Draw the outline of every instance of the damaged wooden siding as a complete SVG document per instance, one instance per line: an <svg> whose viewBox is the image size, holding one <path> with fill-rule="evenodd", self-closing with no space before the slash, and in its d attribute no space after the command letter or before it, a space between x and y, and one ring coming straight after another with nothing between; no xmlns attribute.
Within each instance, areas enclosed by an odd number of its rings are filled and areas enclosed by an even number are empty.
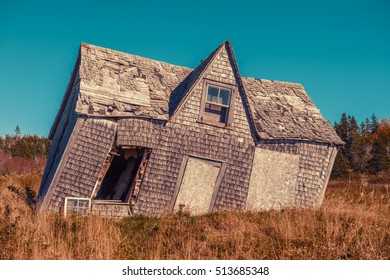
<svg viewBox="0 0 390 280"><path fill-rule="evenodd" d="M110 201L98 200L96 200L92 203L90 213L95 215L108 217L113 218L122 218L131 215L129 207L130 206L126 203L121 203Z"/></svg>
<svg viewBox="0 0 390 280"><path fill-rule="evenodd" d="M226 208L243 209L246 198L250 175L250 170L253 158L254 146L253 141L226 135L222 132L217 133L205 130L196 131L186 127L176 126L178 127L166 127L163 134L160 137L160 141L156 148L152 150L150 160L139 195L137 204L135 206L135 211L139 213L146 214L168 212L172 210L170 207L178 178L180 168L184 155L194 155L203 158L209 158L218 161L226 162L226 172L215 200L214 210Z"/></svg>
<svg viewBox="0 0 390 280"><path fill-rule="evenodd" d="M59 118L56 128L52 137L52 142L40 188L39 193L39 204L43 203L42 199L46 194L55 175L56 175L58 166L60 166L64 153L77 121L78 116L75 112L75 110L79 88L79 79L77 74L76 77L70 87L70 93L62 114Z"/></svg>

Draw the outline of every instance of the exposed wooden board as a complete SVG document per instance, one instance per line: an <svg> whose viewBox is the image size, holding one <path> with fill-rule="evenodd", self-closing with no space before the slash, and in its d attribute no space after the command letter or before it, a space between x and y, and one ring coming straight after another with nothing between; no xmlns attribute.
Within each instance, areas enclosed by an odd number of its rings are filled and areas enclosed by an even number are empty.
<svg viewBox="0 0 390 280"><path fill-rule="evenodd" d="M135 164L135 159L131 160L129 160L124 171L122 173L115 187L114 192L114 200L120 200L123 194L123 193L126 189L126 188L129 184L132 178L131 179L131 174Z"/></svg>
<svg viewBox="0 0 390 280"><path fill-rule="evenodd" d="M178 194L181 186L184 173L184 171L185 171L188 159L189 158L188 155L183 155L181 165L178 174L176 185L171 201L170 207L171 211L173 211L177 197Z"/></svg>
<svg viewBox="0 0 390 280"><path fill-rule="evenodd" d="M213 194L211 198L209 208L209 212L212 212L214 209L215 202L220 188L221 183L225 175L227 164L226 163L222 163L216 182Z"/></svg>
<svg viewBox="0 0 390 280"><path fill-rule="evenodd" d="M101 86L97 87L92 87L85 85L81 84L80 91L82 97L86 100L90 99L94 102L103 104L104 105L112 104L113 101L120 102L126 104L130 104L146 106L150 106L150 92L147 88L141 91L131 90L123 91L110 87L105 87Z"/></svg>
<svg viewBox="0 0 390 280"><path fill-rule="evenodd" d="M146 173L151 153L151 149L145 149L144 152L139 168L135 176L134 180L126 198L126 201L129 202L132 211L133 206L136 204L137 200L140 190L142 182L144 178L145 173Z"/></svg>

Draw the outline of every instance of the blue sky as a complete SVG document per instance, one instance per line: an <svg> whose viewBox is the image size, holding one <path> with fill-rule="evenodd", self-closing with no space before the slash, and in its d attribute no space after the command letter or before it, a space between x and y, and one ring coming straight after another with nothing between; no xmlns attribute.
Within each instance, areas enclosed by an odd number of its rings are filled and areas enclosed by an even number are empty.
<svg viewBox="0 0 390 280"><path fill-rule="evenodd" d="M390 1L383 0L353 1L280 1L180 1L73 1L32 1L0 0L0 135L13 133L18 124L23 134L35 134L47 136L58 109L75 63L80 42L85 42L171 63L193 68L223 41L228 39L232 44L242 76L295 82L303 84L309 95L325 117L332 122L338 121L343 112L354 115L359 122L374 113L380 118L390 118Z"/></svg>

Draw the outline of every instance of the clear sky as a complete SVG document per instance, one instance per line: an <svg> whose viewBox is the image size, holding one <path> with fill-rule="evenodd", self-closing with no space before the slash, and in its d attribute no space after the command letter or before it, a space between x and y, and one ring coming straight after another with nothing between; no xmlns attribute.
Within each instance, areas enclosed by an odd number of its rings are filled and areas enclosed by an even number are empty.
<svg viewBox="0 0 390 280"><path fill-rule="evenodd" d="M0 135L14 133L16 125L20 126L22 134L35 134L47 136L58 109L75 63L80 42L85 42L133 54L193 68L214 49L225 40L229 40L232 44L242 76L295 82L303 84L309 95L325 117L332 122L338 121L343 112L354 115L359 122L374 113L380 118L390 118L390 1L384 0L350 1L330 0L320 1L304 0L280 1L214 1L210 0L182 1L155 0L141 1L96 0L92 1L73 0L59 1L32 1L0 0Z"/></svg>

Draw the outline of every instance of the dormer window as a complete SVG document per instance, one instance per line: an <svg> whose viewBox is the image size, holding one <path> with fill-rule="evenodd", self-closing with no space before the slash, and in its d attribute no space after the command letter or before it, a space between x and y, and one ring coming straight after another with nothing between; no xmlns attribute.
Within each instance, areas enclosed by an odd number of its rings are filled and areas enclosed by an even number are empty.
<svg viewBox="0 0 390 280"><path fill-rule="evenodd" d="M208 80L205 84L204 109L201 113L200 120L207 123L226 126L230 125L230 115L232 105L231 102L233 94L233 87L230 85L226 85L219 83L214 83Z"/></svg>

